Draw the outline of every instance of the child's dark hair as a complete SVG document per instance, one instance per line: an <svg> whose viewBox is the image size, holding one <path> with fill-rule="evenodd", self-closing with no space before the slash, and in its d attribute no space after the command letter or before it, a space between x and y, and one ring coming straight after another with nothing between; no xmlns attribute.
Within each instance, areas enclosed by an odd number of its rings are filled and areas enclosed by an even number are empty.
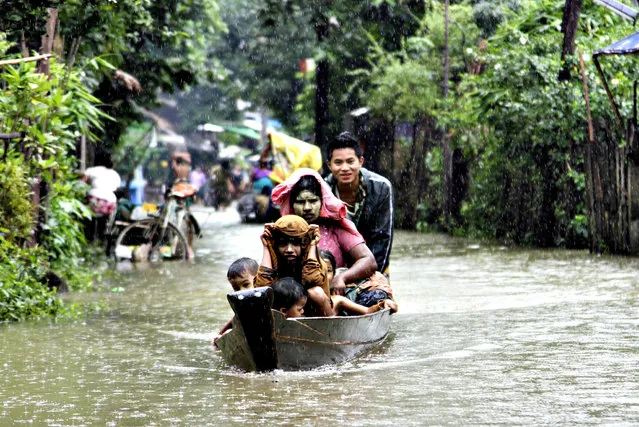
<svg viewBox="0 0 639 427"><path fill-rule="evenodd" d="M278 310L283 309L287 310L297 303L302 298L308 296L307 292L301 284L291 277L285 277L276 281L272 286L274 296L273 309Z"/></svg>
<svg viewBox="0 0 639 427"><path fill-rule="evenodd" d="M242 257L233 262L229 267L227 274L227 279L231 280L239 276L246 271L254 275L258 274L257 273L258 267L258 263L253 259L246 257Z"/></svg>
<svg viewBox="0 0 639 427"><path fill-rule="evenodd" d="M334 257L330 251L323 249L322 248L319 252L320 257L324 260L328 260L330 263L332 267L332 271L335 272L336 268L336 261Z"/></svg>
<svg viewBox="0 0 639 427"><path fill-rule="evenodd" d="M354 150L356 155L358 158L362 156L362 153L359 141L349 132L343 132L329 142L327 150L327 159L330 161L332 158L333 151L337 149L350 148Z"/></svg>

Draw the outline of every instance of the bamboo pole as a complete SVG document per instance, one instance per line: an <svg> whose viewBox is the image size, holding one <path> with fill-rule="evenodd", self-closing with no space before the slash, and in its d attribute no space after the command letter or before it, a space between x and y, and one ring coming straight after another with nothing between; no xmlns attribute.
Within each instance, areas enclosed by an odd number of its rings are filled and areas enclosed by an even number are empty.
<svg viewBox="0 0 639 427"><path fill-rule="evenodd" d="M620 126L623 130L623 121L620 113L619 108L613 96L605 78L603 71L596 55L592 57L595 65L609 100L613 107L614 112Z"/></svg>
<svg viewBox="0 0 639 427"><path fill-rule="evenodd" d="M588 211L588 222L587 220L590 242L590 251L595 252L595 241L597 240L598 232L594 218L596 214L595 210L593 186L592 150L592 146L594 142L594 131L592 123L588 88L584 62L582 53L579 50L579 61L584 91L588 129L588 143L586 147L585 172L586 174L586 192Z"/></svg>
<svg viewBox="0 0 639 427"><path fill-rule="evenodd" d="M38 61L46 59L48 59L54 55L50 54L45 54L43 55L39 55L28 57L23 58L15 59L0 61L0 67L8 65L14 65L22 63Z"/></svg>

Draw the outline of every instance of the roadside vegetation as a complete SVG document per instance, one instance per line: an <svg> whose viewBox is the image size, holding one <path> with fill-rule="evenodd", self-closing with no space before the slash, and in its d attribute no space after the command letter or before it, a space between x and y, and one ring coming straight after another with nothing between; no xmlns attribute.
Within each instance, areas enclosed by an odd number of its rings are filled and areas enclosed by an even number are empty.
<svg viewBox="0 0 639 427"><path fill-rule="evenodd" d="M13 133L20 136L4 142L0 167L0 269L1 296L0 301L0 321L69 313L56 295L56 291L62 286L77 290L91 288L91 275L76 267L85 249L82 219L91 215L81 200L85 190L76 173L76 159L68 154L74 149L79 134L92 135L91 129L101 129L104 116L97 107L98 101L80 81L80 70L70 70L55 60L51 61L49 78L36 70L35 62L5 67L0 77L4 85L0 99L0 133ZM0 33L0 58L10 46ZM33 193L37 187L41 196L37 207L33 202Z"/></svg>
<svg viewBox="0 0 639 427"><path fill-rule="evenodd" d="M87 187L80 181L78 151L81 136L86 138L89 146L99 145L108 150L131 154L127 148L118 146L122 132L142 119L142 107L155 107L160 91L170 92L212 77L215 64L207 59L204 47L225 27L218 17L218 3L213 0L143 2L135 0L89 3L70 0L45 2L13 1L3 3L3 17L0 25L0 101L0 133L6 137L0 141L0 322L33 318L69 316L81 313L85 308L63 303L59 290L88 291L101 276L95 268L97 250L86 243L82 223L92 215L84 203ZM51 52L51 60L32 61L27 58ZM131 86L132 72L143 81L143 87ZM43 37L48 28L57 28L47 44Z"/></svg>

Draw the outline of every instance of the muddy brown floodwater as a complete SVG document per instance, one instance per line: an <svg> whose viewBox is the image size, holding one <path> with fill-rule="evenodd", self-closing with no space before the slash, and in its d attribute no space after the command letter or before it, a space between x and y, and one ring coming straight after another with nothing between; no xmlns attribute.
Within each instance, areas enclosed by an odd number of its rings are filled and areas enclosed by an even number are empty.
<svg viewBox="0 0 639 427"><path fill-rule="evenodd" d="M440 235L397 232L391 264L392 282L401 311L393 317L390 337L375 351L346 364L304 372L241 373L229 367L210 346L216 331L232 315L225 298L230 289L225 277L228 264L241 255L261 258L260 225L240 225L232 212L213 214L204 219L204 238L198 242L195 264L164 264L143 269L120 265L122 279L100 292L69 296L75 300L107 301L108 309L80 321L58 323L38 322L0 325L0 425L141 425L338 425L361 426L474 425L534 425L605 424L635 425L639 423L639 258L597 257L583 251L515 249Z"/></svg>

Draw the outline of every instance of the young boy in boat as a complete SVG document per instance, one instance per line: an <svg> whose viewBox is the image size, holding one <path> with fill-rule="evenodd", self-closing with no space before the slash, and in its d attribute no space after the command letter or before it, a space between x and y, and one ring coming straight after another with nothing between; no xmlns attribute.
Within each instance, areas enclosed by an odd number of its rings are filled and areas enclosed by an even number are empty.
<svg viewBox="0 0 639 427"><path fill-rule="evenodd" d="M281 277L292 277L306 289L308 294L308 302L304 310L310 315L315 316L331 316L333 312L331 306L329 283L327 279L326 265L319 256L317 245L320 238L319 227L315 225L309 225L302 217L295 215L284 215L274 223L265 225L261 239L264 247L263 256L255 281L255 287L271 286Z"/></svg>
<svg viewBox="0 0 639 427"><path fill-rule="evenodd" d="M257 274L259 264L254 260L247 257L242 257L233 262L229 267L227 274L227 278L234 291L238 291L250 289L254 288L254 280Z"/></svg>
<svg viewBox="0 0 639 427"><path fill-rule="evenodd" d="M304 307L306 304L308 299L307 292L301 284L291 277L285 277L276 281L272 286L273 292L274 294L273 309L279 311L288 318L304 317Z"/></svg>
<svg viewBox="0 0 639 427"><path fill-rule="evenodd" d="M340 295L333 294L331 295L333 316L337 316L343 313L359 315L374 313L383 309L389 308L392 313L396 313L398 308L396 303L390 299L384 299L369 307L358 304L350 299ZM326 250L320 250L320 257L326 262L328 274L329 282L330 283L335 272L336 262L332 254Z"/></svg>
<svg viewBox="0 0 639 427"><path fill-rule="evenodd" d="M254 281L258 268L258 263L252 259L245 256L234 261L229 267L227 274L227 279L235 292L245 290L252 289L254 286ZM220 330L218 334L214 339L214 347L216 341L225 333L229 331L232 327L232 322L233 318L231 318Z"/></svg>

